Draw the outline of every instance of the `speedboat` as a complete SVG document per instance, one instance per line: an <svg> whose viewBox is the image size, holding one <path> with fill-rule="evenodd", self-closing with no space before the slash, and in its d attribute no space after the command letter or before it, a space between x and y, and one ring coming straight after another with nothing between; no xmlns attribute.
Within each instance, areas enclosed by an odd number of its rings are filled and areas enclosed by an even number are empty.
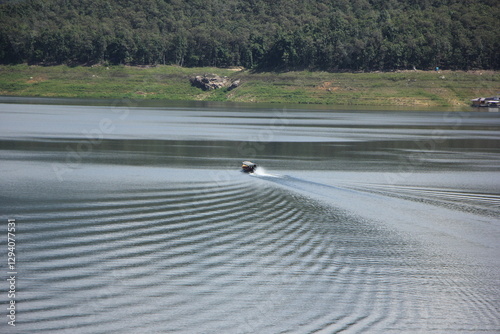
<svg viewBox="0 0 500 334"><path fill-rule="evenodd" d="M253 173L257 167L257 165L256 164L249 161L243 161L242 164L242 172L249 173Z"/></svg>

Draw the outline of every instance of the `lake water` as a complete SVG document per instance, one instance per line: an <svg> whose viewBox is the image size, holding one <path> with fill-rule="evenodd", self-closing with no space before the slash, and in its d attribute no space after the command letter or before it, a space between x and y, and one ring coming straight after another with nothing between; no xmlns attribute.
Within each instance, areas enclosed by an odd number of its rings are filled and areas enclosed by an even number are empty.
<svg viewBox="0 0 500 334"><path fill-rule="evenodd" d="M479 112L314 109L279 106L151 103L2 98L0 102L0 157L1 235L0 333L452 333L500 333L500 113ZM7 219L16 219L16 298L8 298ZM250 176L239 171L243 159L259 164L258 172ZM16 302L16 327L8 326L7 307L12 299Z"/></svg>

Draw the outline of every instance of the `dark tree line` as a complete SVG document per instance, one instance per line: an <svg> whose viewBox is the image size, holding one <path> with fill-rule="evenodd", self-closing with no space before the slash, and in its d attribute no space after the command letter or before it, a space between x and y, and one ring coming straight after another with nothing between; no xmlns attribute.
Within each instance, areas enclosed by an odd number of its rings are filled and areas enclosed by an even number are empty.
<svg viewBox="0 0 500 334"><path fill-rule="evenodd" d="M239 66L276 70L299 69L346 70L385 70L411 68L428 69L436 66L452 69L500 69L500 0L240 0L46 0L0 1L0 63L77 64L109 63L114 64L175 64L185 66Z"/></svg>

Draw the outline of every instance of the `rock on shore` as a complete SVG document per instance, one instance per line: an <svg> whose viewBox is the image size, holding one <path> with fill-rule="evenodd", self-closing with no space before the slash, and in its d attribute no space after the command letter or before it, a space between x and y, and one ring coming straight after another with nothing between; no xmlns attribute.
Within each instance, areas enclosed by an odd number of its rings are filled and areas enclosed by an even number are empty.
<svg viewBox="0 0 500 334"><path fill-rule="evenodd" d="M232 81L226 76L221 77L221 76L214 74L206 74L202 76L195 76L190 78L190 81L193 86L200 88L206 91L208 90L212 90L226 87L230 90L235 88L240 85L240 80Z"/></svg>

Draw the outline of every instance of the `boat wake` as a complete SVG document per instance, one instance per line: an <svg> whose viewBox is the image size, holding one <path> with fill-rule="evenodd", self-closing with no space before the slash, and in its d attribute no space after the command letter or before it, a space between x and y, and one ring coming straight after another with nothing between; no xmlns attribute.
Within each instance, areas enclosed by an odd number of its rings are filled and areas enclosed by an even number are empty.
<svg viewBox="0 0 500 334"><path fill-rule="evenodd" d="M269 172L265 169L259 166L259 168L253 173L248 175L259 178L259 179L271 182L288 190L300 193L306 196L318 198L332 198L338 196L339 192L344 192L371 195L362 191L341 186L312 181L306 179L288 175L276 174Z"/></svg>
<svg viewBox="0 0 500 334"><path fill-rule="evenodd" d="M284 176L282 175L270 173L264 168L260 166L252 173L248 175L260 177L278 178L282 178Z"/></svg>
<svg viewBox="0 0 500 334"><path fill-rule="evenodd" d="M239 333L349 333L426 332L430 327L456 333L481 326L484 332L499 332L497 237L492 218L479 225L477 215L456 210L449 206L432 206L430 201L409 200L409 196L463 201L464 194L440 189L397 187L379 189L382 185L350 182L339 174L309 173L304 178L274 173L262 168L246 177L234 170L215 170L216 174L199 173L199 169L151 168L136 167L110 166L107 170L99 167L74 170L73 182L57 183L52 198L39 193L22 204L4 191L5 206L23 220L23 275L34 281L26 285L23 306L26 331L41 333L67 332L67 319L73 319L71 330L80 333L95 333L94 323L103 324L102 332L141 331L143 325L151 332L161 331L166 327L180 333L200 332ZM497 204L498 197L473 194L471 201ZM90 175L100 175L101 179L91 184L92 191L79 191ZM421 244L418 236L433 237L440 242ZM478 226L492 237L476 239ZM143 178L131 177L129 182L122 182L123 175L143 174ZM483 262L476 261L485 251L493 254ZM144 296L159 296L150 304L144 302ZM146 319L144 323L135 323L134 317ZM43 180L33 186L41 187ZM448 319L445 328L442 319Z"/></svg>
<svg viewBox="0 0 500 334"><path fill-rule="evenodd" d="M463 248L457 246L458 240L488 249L495 248L497 232L499 228L495 222L500 212L500 195L495 193L482 193L469 189L438 188L406 185L389 185L381 183L362 182L349 182L340 176L338 180L331 176L320 178L314 175L313 180L287 175L280 175L262 171L262 174L254 174L255 177L277 186L292 195L300 195L323 204L333 209L339 209L372 222L373 224L415 236L423 243L431 243L443 251L459 253L466 257L468 251L461 252ZM484 259L491 259L487 251L480 256ZM471 222L475 222L475 228L471 229ZM464 230L470 231L464 234Z"/></svg>

